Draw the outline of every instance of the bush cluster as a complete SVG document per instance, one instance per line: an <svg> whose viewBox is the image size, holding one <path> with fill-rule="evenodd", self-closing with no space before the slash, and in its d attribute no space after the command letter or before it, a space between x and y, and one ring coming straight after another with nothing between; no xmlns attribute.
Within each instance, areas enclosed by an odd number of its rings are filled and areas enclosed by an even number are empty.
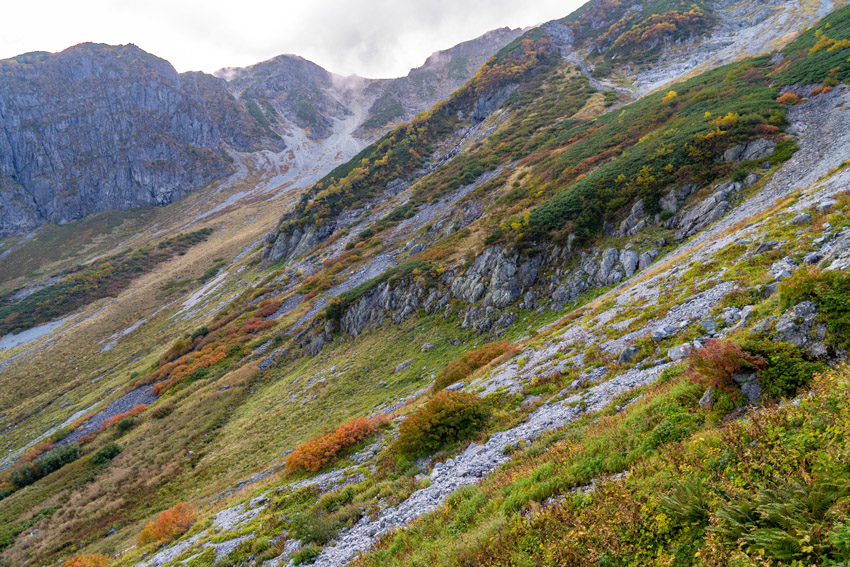
<svg viewBox="0 0 850 567"><path fill-rule="evenodd" d="M504 342L496 342L486 344L474 350L464 353L461 357L450 362L438 375L433 386L433 391L439 391L472 375L472 373L498 357L503 355L512 349L511 344Z"/></svg>
<svg viewBox="0 0 850 567"><path fill-rule="evenodd" d="M361 417L342 424L336 429L318 436L300 445L287 457L286 464L288 471L300 471L315 472L334 462L344 450L358 443L388 423L388 418L382 414L372 418Z"/></svg>
<svg viewBox="0 0 850 567"><path fill-rule="evenodd" d="M172 540L186 532L194 523L196 519L196 514L192 506L184 502L182 502L160 513L156 520L149 522L143 529L138 538L138 544L141 546L152 542L162 544Z"/></svg>
<svg viewBox="0 0 850 567"><path fill-rule="evenodd" d="M10 474L10 482L17 487L21 488L32 484L38 480L59 469L66 464L75 461L80 455L80 449L77 444L73 443L54 449L44 455L33 462L23 464L12 470Z"/></svg>
<svg viewBox="0 0 850 567"><path fill-rule="evenodd" d="M487 413L478 397L471 394L455 392L441 391L430 401L413 413L400 425L398 437L393 447L400 455L412 457L425 456L445 446L471 437L482 428L487 417Z"/></svg>
<svg viewBox="0 0 850 567"><path fill-rule="evenodd" d="M102 466L107 464L119 454L121 453L122 449L116 442L110 442L105 445L92 456L91 463L98 466Z"/></svg>

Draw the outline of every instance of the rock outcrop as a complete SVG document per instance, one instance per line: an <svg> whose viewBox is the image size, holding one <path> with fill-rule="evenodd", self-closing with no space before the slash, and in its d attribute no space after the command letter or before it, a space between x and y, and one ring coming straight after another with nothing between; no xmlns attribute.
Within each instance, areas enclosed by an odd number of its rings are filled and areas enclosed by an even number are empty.
<svg viewBox="0 0 850 567"><path fill-rule="evenodd" d="M4 134L0 139L0 236L25 232L47 222L65 223L102 210L167 204L201 186L229 175L235 169L227 150L251 151L266 148L284 149L281 141L268 134L227 91L222 80L200 73L178 74L170 64L131 45L117 47L84 43L56 54L36 52L0 62L0 125Z"/></svg>

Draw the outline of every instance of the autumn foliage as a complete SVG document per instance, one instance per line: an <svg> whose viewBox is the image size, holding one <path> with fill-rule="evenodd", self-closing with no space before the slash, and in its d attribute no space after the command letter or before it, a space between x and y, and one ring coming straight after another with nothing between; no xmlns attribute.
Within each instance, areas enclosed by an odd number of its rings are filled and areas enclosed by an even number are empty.
<svg viewBox="0 0 850 567"><path fill-rule="evenodd" d="M143 412L147 408L147 404L137 404L130 410L126 412L120 413L104 421L98 431L103 431L115 425L123 419L137 415Z"/></svg>
<svg viewBox="0 0 850 567"><path fill-rule="evenodd" d="M505 342L495 342L486 344L477 349L467 352L461 357L449 363L438 375L433 386L434 391L439 391L452 384L471 376L473 372L506 353L516 352L511 345Z"/></svg>
<svg viewBox="0 0 850 567"><path fill-rule="evenodd" d="M287 457L286 464L288 470L293 471L301 470L311 472L316 472L336 460L340 453L349 447L358 443L388 423L388 419L385 415L381 414L372 418L361 417L342 424L337 429L318 436L300 445Z"/></svg>
<svg viewBox="0 0 850 567"><path fill-rule="evenodd" d="M169 542L187 531L196 520L196 514L192 505L182 502L171 508L160 513L157 519L148 523L143 529L138 540L139 546L154 542L159 544Z"/></svg>
<svg viewBox="0 0 850 567"><path fill-rule="evenodd" d="M732 383L732 377L741 370L758 370L764 367L765 363L761 358L744 352L740 345L733 341L716 339L709 339L703 348L698 349L690 358L686 374L695 382L713 387L729 387Z"/></svg>
<svg viewBox="0 0 850 567"><path fill-rule="evenodd" d="M800 96L793 92L789 91L777 98L777 102L784 105L795 105L799 103L801 99Z"/></svg>
<svg viewBox="0 0 850 567"><path fill-rule="evenodd" d="M108 556L97 554L93 554L91 555L83 555L75 556L63 563L63 567L107 567L109 560Z"/></svg>

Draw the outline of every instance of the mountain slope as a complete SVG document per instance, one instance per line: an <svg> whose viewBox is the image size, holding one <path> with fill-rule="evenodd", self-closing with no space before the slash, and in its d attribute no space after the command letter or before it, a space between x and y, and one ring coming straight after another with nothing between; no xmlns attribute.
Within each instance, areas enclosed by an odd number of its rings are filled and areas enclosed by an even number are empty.
<svg viewBox="0 0 850 567"><path fill-rule="evenodd" d="M501 51L449 99L391 132L306 190L279 195L283 217L264 240L279 211L252 198L185 222L221 196L203 190L157 212L157 225L129 239L133 248L191 228L212 227L210 238L143 273L113 299L99 299L36 338L0 351L0 396L8 470L0 512L2 557L14 564L41 564L99 552L113 565L326 565L681 564L824 564L843 560L847 517L841 488L846 482L842 372L813 381L813 375L846 356L847 214L850 11L842 7L817 24L823 4L785 13L816 24L780 51L713 67L648 95L606 85L590 73L599 37L614 47L618 39L699 7L708 27L665 32L636 51L609 54L612 77L626 77L642 59L659 63L684 46L699 46L717 27L718 9L775 11L775 2L682 5L651 1L625 7L598 0L573 17L531 30ZM250 193L268 185L268 172L253 167L222 192Z"/></svg>
<svg viewBox="0 0 850 567"><path fill-rule="evenodd" d="M3 132L0 168L3 190L0 234L20 233L48 222L65 223L99 211L169 203L196 187L224 178L235 170L225 148L249 151L265 148L280 148L280 142L268 137L257 123L225 92L223 82L198 73L180 77L169 64L132 46L112 47L85 43L55 55L34 53L1 62L0 69L3 76L0 106Z"/></svg>

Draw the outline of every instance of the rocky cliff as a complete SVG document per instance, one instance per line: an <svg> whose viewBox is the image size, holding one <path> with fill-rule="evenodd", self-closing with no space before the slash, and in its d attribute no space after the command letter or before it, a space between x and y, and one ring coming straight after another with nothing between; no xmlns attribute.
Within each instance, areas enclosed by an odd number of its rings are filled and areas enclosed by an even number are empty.
<svg viewBox="0 0 850 567"><path fill-rule="evenodd" d="M0 235L21 233L48 222L64 223L100 211L170 203L193 189L228 175L234 169L226 149L249 151L265 148L283 149L280 141L268 132L225 90L223 80L200 73L178 74L170 64L135 47L82 44L56 54L32 53L0 62L0 190Z"/></svg>

